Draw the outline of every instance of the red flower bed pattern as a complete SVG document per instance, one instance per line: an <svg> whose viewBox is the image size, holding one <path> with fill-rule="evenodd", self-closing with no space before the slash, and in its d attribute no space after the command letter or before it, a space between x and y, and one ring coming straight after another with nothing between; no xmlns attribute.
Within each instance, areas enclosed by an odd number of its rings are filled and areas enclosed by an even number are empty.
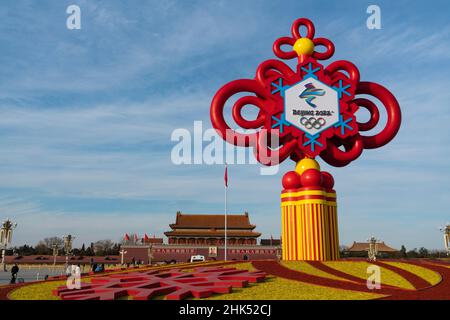
<svg viewBox="0 0 450 320"><path fill-rule="evenodd" d="M114 274L104 277L92 278L90 283L83 283L81 289L69 290L65 285L59 288L52 293L59 296L64 300L113 300L125 296L130 296L135 300L147 300L157 296L166 295L166 299L173 300L183 299L192 296L198 298L210 297L214 293L230 293L233 287L245 287L250 282L254 283L263 281L266 273L258 271L250 272L246 270L240 270L233 268L211 267L195 268L193 272L183 272L177 269L162 271L157 270L144 272L134 272L126 274Z"/></svg>

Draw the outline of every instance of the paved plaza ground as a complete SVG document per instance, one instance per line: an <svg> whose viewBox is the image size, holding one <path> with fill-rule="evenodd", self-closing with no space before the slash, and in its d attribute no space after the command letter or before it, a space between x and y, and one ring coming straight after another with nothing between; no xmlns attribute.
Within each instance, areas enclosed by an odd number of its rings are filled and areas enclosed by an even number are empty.
<svg viewBox="0 0 450 320"><path fill-rule="evenodd" d="M35 281L39 280L43 280L46 275L51 276L57 276L65 274L64 269L65 269L64 265L59 265L55 266L51 265L19 265L19 269L20 268L17 279L23 279L26 283ZM7 270L6 272L0 269L0 285L9 284L11 279L11 265L7 265ZM88 271L89 265L84 268Z"/></svg>

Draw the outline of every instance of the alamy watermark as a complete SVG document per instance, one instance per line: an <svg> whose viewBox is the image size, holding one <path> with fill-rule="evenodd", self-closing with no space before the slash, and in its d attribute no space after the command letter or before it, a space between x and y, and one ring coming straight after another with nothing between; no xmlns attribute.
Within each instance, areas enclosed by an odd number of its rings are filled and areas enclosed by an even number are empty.
<svg viewBox="0 0 450 320"><path fill-rule="evenodd" d="M372 265L368 266L366 271L369 276L366 283L368 289L372 290L377 289L381 289L381 270L379 266L375 265Z"/></svg>
<svg viewBox="0 0 450 320"><path fill-rule="evenodd" d="M202 121L194 121L193 131L183 128L179 128L174 130L171 135L171 141L176 143L173 147L171 153L171 160L173 164L178 165L207 164L205 165L226 164L246 164L257 165L258 161L253 153L257 149L256 145L261 145L258 149L258 157L262 164L269 164L269 161L276 165L271 166L261 166L260 171L261 175L272 175L277 174L279 170L278 159L276 151L279 142L279 138L277 134L271 134L267 130L261 129L257 135L255 130L246 130L242 129L232 130L228 130L223 138L219 136L216 130L212 128L204 129ZM236 146L225 141L228 137L232 137L236 141L238 145L245 145L244 140L249 140L249 147Z"/></svg>
<svg viewBox="0 0 450 320"><path fill-rule="evenodd" d="M81 289L81 270L79 266L75 265L70 265L69 267L68 265L66 272L68 276L68 277L66 281L66 286L69 290L80 289Z"/></svg>
<svg viewBox="0 0 450 320"><path fill-rule="evenodd" d="M72 30L77 30L81 29L81 10L79 6L77 5L69 5L66 10L66 13L70 15L66 18L66 25L67 29Z"/></svg>
<svg viewBox="0 0 450 320"><path fill-rule="evenodd" d="M366 10L367 14L370 14L366 21L366 25L369 30L377 29L381 29L381 10L379 6L377 5L369 5Z"/></svg>

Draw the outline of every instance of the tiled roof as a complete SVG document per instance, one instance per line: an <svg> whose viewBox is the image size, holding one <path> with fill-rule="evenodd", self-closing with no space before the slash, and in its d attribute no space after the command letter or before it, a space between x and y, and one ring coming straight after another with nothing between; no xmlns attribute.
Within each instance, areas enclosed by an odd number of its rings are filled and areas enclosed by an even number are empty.
<svg viewBox="0 0 450 320"><path fill-rule="evenodd" d="M177 212L176 220L176 224L170 224L171 229L223 229L225 225L225 215L221 214L182 214L181 212ZM227 229L246 229L253 230L255 227L255 225L250 224L248 213L242 214L227 214Z"/></svg>
<svg viewBox="0 0 450 320"><path fill-rule="evenodd" d="M369 249L369 243L367 242L354 242L350 247L346 249L346 251L355 252L368 251ZM378 252L398 252L399 250L393 248L387 245L383 242L379 243L377 243L377 248Z"/></svg>
<svg viewBox="0 0 450 320"><path fill-rule="evenodd" d="M215 237L224 237L225 235L224 230L215 230L212 229L210 230L181 230L170 231L163 233L167 236L179 236L188 237L203 236L210 237L208 236ZM258 237L261 235L260 233L247 230L227 230L227 237Z"/></svg>

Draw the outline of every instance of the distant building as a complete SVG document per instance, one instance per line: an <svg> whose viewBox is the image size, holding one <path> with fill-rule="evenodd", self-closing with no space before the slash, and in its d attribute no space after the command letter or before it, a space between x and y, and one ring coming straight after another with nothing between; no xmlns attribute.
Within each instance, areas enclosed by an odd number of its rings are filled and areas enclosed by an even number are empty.
<svg viewBox="0 0 450 320"><path fill-rule="evenodd" d="M220 214L216 215L204 214L185 214L177 212L175 223L168 226L173 230L164 233L168 238L168 244L185 245L223 245L225 237L225 215ZM243 214L227 214L227 245L256 245L257 239L261 234L257 232L253 231L256 226L250 223L249 216L247 212Z"/></svg>
<svg viewBox="0 0 450 320"><path fill-rule="evenodd" d="M281 239L275 239L269 238L271 239L261 239L260 241L260 245L265 246L280 246L281 244Z"/></svg>
<svg viewBox="0 0 450 320"><path fill-rule="evenodd" d="M5 260L7 264L12 264L16 263L21 264L45 264L50 265L54 263L61 265L66 264L66 256L61 255L56 257L56 259L51 255L33 255L23 256L19 255L17 256L6 256ZM120 256L114 255L108 255L106 256L71 256L69 259L69 263L80 264L84 264L88 265L92 262L100 264L116 264L120 263Z"/></svg>
<svg viewBox="0 0 450 320"><path fill-rule="evenodd" d="M127 243L120 246L124 251L124 262L133 261L147 263L156 263L189 262L192 255L202 255L208 260L223 260L225 252L224 242L225 238L225 216L221 214L214 215L208 214L184 214L178 211L174 223L169 225L171 230L164 233L168 239L168 243L164 244L161 238L158 243ZM257 240L261 234L254 231L256 226L250 223L249 216L247 212L243 214L227 214L227 260L277 259L281 257L280 239L262 239L263 245L257 245Z"/></svg>
<svg viewBox="0 0 450 320"><path fill-rule="evenodd" d="M150 238L146 239L142 239L142 243L145 244L163 244L163 238Z"/></svg>
<svg viewBox="0 0 450 320"><path fill-rule="evenodd" d="M344 254L348 256L361 257L366 257L368 254L370 243L368 242L353 242L353 244L349 247L345 249L344 250ZM399 250L385 244L385 242L378 242L377 245L377 249L378 255L382 257L386 257L394 255L399 252Z"/></svg>
<svg viewBox="0 0 450 320"><path fill-rule="evenodd" d="M370 243L368 242L353 242L352 246L351 246L345 250L347 251L352 252L367 252L369 249ZM387 245L383 242L379 242L378 244L377 242L377 251L381 253L392 253L399 252L399 250L393 248Z"/></svg>

